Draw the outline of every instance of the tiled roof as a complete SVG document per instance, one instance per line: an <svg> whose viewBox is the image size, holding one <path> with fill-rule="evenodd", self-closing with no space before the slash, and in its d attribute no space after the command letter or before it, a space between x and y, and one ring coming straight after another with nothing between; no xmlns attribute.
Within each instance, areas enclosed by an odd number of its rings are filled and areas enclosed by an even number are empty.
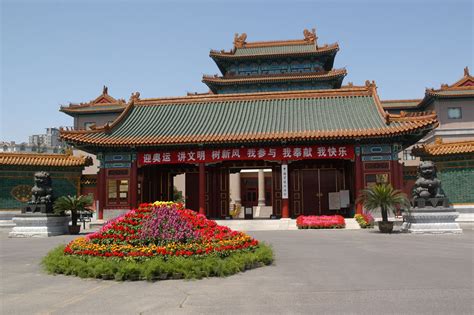
<svg viewBox="0 0 474 315"><path fill-rule="evenodd" d="M0 166L6 166L4 165L15 166L47 166L66 167L70 167L89 166L92 162L90 158L86 157L79 157L66 154L52 154L30 153L8 153L0 152Z"/></svg>
<svg viewBox="0 0 474 315"><path fill-rule="evenodd" d="M466 86L464 87L450 88L434 90L427 90L426 93L427 95L435 97L470 97L474 96L474 86Z"/></svg>
<svg viewBox="0 0 474 315"><path fill-rule="evenodd" d="M329 80L337 78L343 78L347 75L347 71L344 69L338 69L325 72L292 73L273 75L249 76L226 76L222 77L210 76L204 76L202 81L207 84L208 83L220 84L220 85L240 83L261 83L265 82L286 81L314 81L312 80L322 81Z"/></svg>
<svg viewBox="0 0 474 315"><path fill-rule="evenodd" d="M273 46L256 47L246 48L237 48L231 51L218 51L212 50L209 56L222 59L249 58L253 58L265 56L308 55L318 55L336 53L339 49L338 44L326 45L320 47L313 43L306 43L300 44L288 45L282 45L276 44Z"/></svg>
<svg viewBox="0 0 474 315"><path fill-rule="evenodd" d="M74 104L69 104L69 106L61 106L60 111L72 116L79 114L96 113L120 113L125 109L126 105L125 101L121 99L119 101L108 94L108 88L104 86L102 94L95 99L91 101L86 103Z"/></svg>
<svg viewBox="0 0 474 315"><path fill-rule="evenodd" d="M450 85L443 83L439 89L426 89L424 98L421 100L388 100L382 101L383 107L388 110L422 110L425 108L437 98L455 98L474 97L474 78L469 73L467 66L464 70L464 75L461 79Z"/></svg>
<svg viewBox="0 0 474 315"><path fill-rule="evenodd" d="M388 109L395 108L406 108L404 107L412 108L417 106L422 100L420 99L409 99L405 100L382 100L381 102L383 107Z"/></svg>
<svg viewBox="0 0 474 315"><path fill-rule="evenodd" d="M121 104L101 105L73 106L65 107L61 107L60 110L61 111L65 113L78 113L83 114L87 113L108 112L122 112L126 107L126 103Z"/></svg>
<svg viewBox="0 0 474 315"><path fill-rule="evenodd" d="M311 31L307 30L302 31L305 39L276 41L268 41L246 42L247 36L245 33L240 34L235 34L234 41L234 48L230 51L219 51L211 50L210 55L211 57L222 58L240 58L264 56L291 55L306 54L325 54L333 52L337 52L339 48L337 44L329 45L325 45L321 47L317 45L317 38L315 28Z"/></svg>
<svg viewBox="0 0 474 315"><path fill-rule="evenodd" d="M412 154L416 156L421 156L425 157L434 156L457 155L470 154L474 154L474 140L454 142L448 142L444 143L440 140L438 140L433 143L418 146L412 149Z"/></svg>
<svg viewBox="0 0 474 315"><path fill-rule="evenodd" d="M61 138L71 143L95 146L143 146L233 143L281 141L333 140L337 139L378 138L409 134L433 128L437 125L436 115L432 114L421 117L399 118L394 122L383 110L377 95L375 85L370 84L366 86L327 90L241 94L201 95L176 98L136 100L132 102L116 121L111 126L89 131L61 131Z"/></svg>

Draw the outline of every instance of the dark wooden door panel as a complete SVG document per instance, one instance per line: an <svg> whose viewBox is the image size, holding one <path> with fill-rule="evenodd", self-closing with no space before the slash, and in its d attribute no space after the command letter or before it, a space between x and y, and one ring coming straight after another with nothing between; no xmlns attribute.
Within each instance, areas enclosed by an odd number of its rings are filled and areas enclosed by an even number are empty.
<svg viewBox="0 0 474 315"><path fill-rule="evenodd" d="M304 215L319 215L319 208L318 189L319 191L318 182L318 170L302 170L302 181L301 179L303 193L302 191L303 199L303 211Z"/></svg>
<svg viewBox="0 0 474 315"><path fill-rule="evenodd" d="M336 169L320 169L319 175L320 189L320 203L321 207L320 212L322 214L329 214L329 195L328 197L329 192L334 192L338 191L337 186L337 179L338 175Z"/></svg>
<svg viewBox="0 0 474 315"><path fill-rule="evenodd" d="M281 216L282 201L281 172L281 167L282 166L278 165L272 168L272 179L273 183L272 188L272 196L273 214L279 216Z"/></svg>

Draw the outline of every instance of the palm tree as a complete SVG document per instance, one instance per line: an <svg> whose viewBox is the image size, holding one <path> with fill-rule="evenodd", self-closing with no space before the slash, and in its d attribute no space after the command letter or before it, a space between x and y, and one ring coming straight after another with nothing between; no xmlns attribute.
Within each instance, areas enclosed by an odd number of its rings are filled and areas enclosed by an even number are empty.
<svg viewBox="0 0 474 315"><path fill-rule="evenodd" d="M391 184L378 184L362 190L358 198L357 203L361 202L365 208L370 212L380 208L382 216L382 222L388 223L388 211L392 211L395 215L398 207L410 208L410 203L407 197L404 193L399 190L394 189Z"/></svg>
<svg viewBox="0 0 474 315"><path fill-rule="evenodd" d="M63 196L57 199L54 204L53 208L56 213L63 213L66 211L71 211L71 216L72 226L77 226L78 214L83 211L91 211L89 207L92 206L93 201L90 196L84 196Z"/></svg>

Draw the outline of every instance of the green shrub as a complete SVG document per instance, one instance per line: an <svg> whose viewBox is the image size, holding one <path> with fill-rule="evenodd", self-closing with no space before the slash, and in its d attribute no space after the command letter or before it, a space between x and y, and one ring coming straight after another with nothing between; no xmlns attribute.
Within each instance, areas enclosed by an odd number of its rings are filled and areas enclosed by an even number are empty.
<svg viewBox="0 0 474 315"><path fill-rule="evenodd" d="M51 274L57 274L74 275L83 278L114 279L119 281L132 280L145 280L152 281L170 279L198 279L215 276L224 277L243 271L271 264L273 260L273 253L270 247L262 243L254 250L241 251L232 253L225 257L217 255L182 257L175 256L167 257L155 257L142 261L138 261L116 258L64 255L64 244L50 251L43 259L42 263L44 270Z"/></svg>

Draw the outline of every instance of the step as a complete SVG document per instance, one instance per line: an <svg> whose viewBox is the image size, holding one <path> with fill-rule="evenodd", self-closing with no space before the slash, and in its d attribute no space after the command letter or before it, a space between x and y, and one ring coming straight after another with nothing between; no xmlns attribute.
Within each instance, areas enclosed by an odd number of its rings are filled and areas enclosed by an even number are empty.
<svg viewBox="0 0 474 315"><path fill-rule="evenodd" d="M353 218L345 218L345 221L346 225L345 229L350 230L357 230L361 229L361 228L358 222Z"/></svg>

